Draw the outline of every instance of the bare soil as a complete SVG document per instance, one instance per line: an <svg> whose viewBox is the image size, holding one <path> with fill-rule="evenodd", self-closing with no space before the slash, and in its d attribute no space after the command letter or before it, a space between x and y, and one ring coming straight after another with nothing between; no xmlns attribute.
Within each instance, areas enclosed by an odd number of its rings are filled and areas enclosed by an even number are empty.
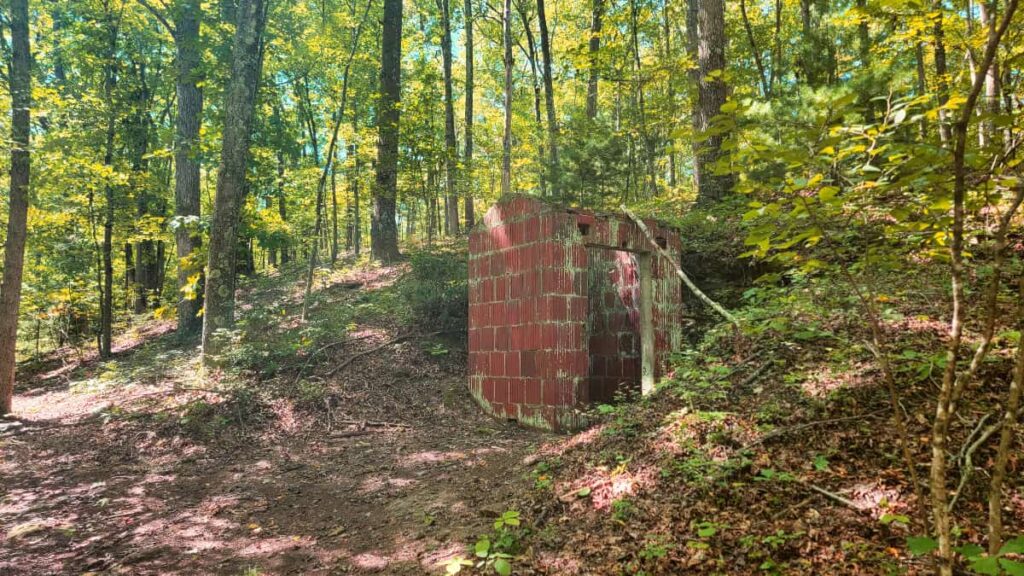
<svg viewBox="0 0 1024 576"><path fill-rule="evenodd" d="M11 576L70 574L419 574L442 571L441 562L464 552L503 510L502 503L521 482L521 461L544 437L481 415L466 392L461 351L433 356L414 338L355 357L394 338L398 329L388 326L360 326L348 335L352 342L325 352L326 359L311 366L312 378L329 394L312 409L282 398L262 407L260 416L240 415L236 423L219 426L217 421L246 406L226 407L215 374L197 381L193 349L174 346L167 324L151 323L125 338L113 363L122 367L145 363L146 367L131 373L128 384L104 385L112 366L91 356L62 353L20 375L15 418L0 427L0 574ZM358 279L362 287L339 286L339 292L373 289L376 277ZM144 371L176 362L182 363L176 375ZM344 372L328 376L330 367L351 359ZM292 385L290 373L275 385Z"/></svg>

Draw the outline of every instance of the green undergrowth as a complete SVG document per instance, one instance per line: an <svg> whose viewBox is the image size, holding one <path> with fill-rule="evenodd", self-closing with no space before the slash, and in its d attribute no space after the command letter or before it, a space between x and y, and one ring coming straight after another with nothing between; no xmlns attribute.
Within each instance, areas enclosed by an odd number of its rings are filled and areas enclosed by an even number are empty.
<svg viewBox="0 0 1024 576"><path fill-rule="evenodd" d="M915 534L913 497L891 420L891 402L883 383L861 299L837 271L766 273L747 286L732 309L743 328L717 323L672 357L670 371L653 394L594 408L598 431L532 466L525 481L535 507L523 520L532 524L536 554L525 559L542 567L554 556L580 563L582 572L601 574L734 574L907 573L920 563L906 545ZM859 270L860 280L868 282L887 337L885 352L892 360L915 461L926 463L930 453L927 443L916 441L928 435L935 388L943 368L944 313L950 298L936 281L937 265L912 268ZM979 414L1001 393L1012 364L1008 351L1020 337L1008 330L997 334L997 350L981 371L988 376L971 393L963 413ZM974 546L984 532L983 503L987 479L976 477L964 487L964 501L955 513L959 546ZM859 512L808 488L813 484L850 499L859 494L867 508ZM953 434L956 447L976 427L975 418L958 424ZM606 486L622 486L635 482L633 490L609 496ZM1009 534L1021 533L1022 526L1007 527ZM1012 490L1024 490L1019 476ZM975 303L980 294L967 295Z"/></svg>

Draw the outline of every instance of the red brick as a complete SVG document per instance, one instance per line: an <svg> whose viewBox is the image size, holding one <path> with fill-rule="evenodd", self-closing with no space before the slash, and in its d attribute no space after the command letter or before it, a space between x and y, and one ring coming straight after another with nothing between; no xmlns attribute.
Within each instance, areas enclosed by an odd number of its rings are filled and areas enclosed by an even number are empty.
<svg viewBox="0 0 1024 576"><path fill-rule="evenodd" d="M504 352L499 351L489 352L489 375L497 377L505 376L504 367Z"/></svg>
<svg viewBox="0 0 1024 576"><path fill-rule="evenodd" d="M483 392L482 393L483 397L489 401L495 401L495 382L493 378L484 379L482 388Z"/></svg>
<svg viewBox="0 0 1024 576"><path fill-rule="evenodd" d="M543 325L538 323L533 323L528 325L527 340L526 344L529 349L540 350L544 350L543 341Z"/></svg>
<svg viewBox="0 0 1024 576"><path fill-rule="evenodd" d="M520 378L509 379L509 403L514 404L521 404L524 402L525 392L523 382Z"/></svg>
<svg viewBox="0 0 1024 576"><path fill-rule="evenodd" d="M483 327L476 330L479 334L478 341L478 350L483 351L490 351L494 350L495 339L494 336L495 329L490 327Z"/></svg>
<svg viewBox="0 0 1024 576"><path fill-rule="evenodd" d="M494 328L494 349L497 351L506 351L510 349L510 328L505 325L500 325Z"/></svg>
<svg viewBox="0 0 1024 576"><path fill-rule="evenodd" d="M505 301L508 297L508 282L507 277L500 277L493 279L494 289L493 296L495 301Z"/></svg>
<svg viewBox="0 0 1024 576"><path fill-rule="evenodd" d="M526 404L540 404L542 399L542 381L535 378L531 378L523 380L523 388L524 392L523 397L523 402Z"/></svg>
<svg viewBox="0 0 1024 576"><path fill-rule="evenodd" d="M520 352L520 374L524 377L532 377L537 375L536 357L538 353L532 350L529 350Z"/></svg>
<svg viewBox="0 0 1024 576"><path fill-rule="evenodd" d="M547 299L546 311L548 320L559 322L564 321L568 319L568 310L566 298L563 296L549 296Z"/></svg>
<svg viewBox="0 0 1024 576"><path fill-rule="evenodd" d="M505 352L505 375L512 378L519 378L521 375L521 359L519 351Z"/></svg>
<svg viewBox="0 0 1024 576"><path fill-rule="evenodd" d="M505 378L494 378L494 400L499 403L507 403L509 396L509 380Z"/></svg>
<svg viewBox="0 0 1024 576"><path fill-rule="evenodd" d="M494 300L494 280L489 278L485 279L481 282L480 299L481 302L490 302Z"/></svg>
<svg viewBox="0 0 1024 576"><path fill-rule="evenodd" d="M542 325L542 337L541 344L543 349L548 350L553 350L557 349L558 343L558 329L557 325L549 323Z"/></svg>

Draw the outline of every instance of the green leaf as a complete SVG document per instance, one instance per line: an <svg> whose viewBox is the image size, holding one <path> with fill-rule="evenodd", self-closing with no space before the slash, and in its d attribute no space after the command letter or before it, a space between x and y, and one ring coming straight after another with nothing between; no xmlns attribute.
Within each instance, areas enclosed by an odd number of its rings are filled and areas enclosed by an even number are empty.
<svg viewBox="0 0 1024 576"><path fill-rule="evenodd" d="M994 557L985 557L973 561L970 565L971 570L983 575L992 576L998 576L1000 573L998 558Z"/></svg>
<svg viewBox="0 0 1024 576"><path fill-rule="evenodd" d="M702 538L707 538L713 536L717 533L717 529L713 526L706 526L697 530L697 535Z"/></svg>
<svg viewBox="0 0 1024 576"><path fill-rule="evenodd" d="M509 576L512 572L512 568L511 564L508 560L503 558L500 558L494 561L494 568L495 572L501 576Z"/></svg>
<svg viewBox="0 0 1024 576"><path fill-rule="evenodd" d="M967 544L957 548L955 550L966 558L971 559L979 557L985 552L984 548L975 544Z"/></svg>
<svg viewBox="0 0 1024 576"><path fill-rule="evenodd" d="M476 542L475 549L475 553L477 557L486 558L489 553L491 544L488 538L484 538Z"/></svg>
<svg viewBox="0 0 1024 576"><path fill-rule="evenodd" d="M819 197L822 202L827 202L835 198L839 191L839 188L832 186L825 186L820 189L818 193Z"/></svg>
<svg viewBox="0 0 1024 576"><path fill-rule="evenodd" d="M1006 542L1001 548L999 552L1000 556L1008 554L1024 554L1024 536L1019 536Z"/></svg>
<svg viewBox="0 0 1024 576"><path fill-rule="evenodd" d="M1000 558L999 563L1003 570L1010 576L1024 576L1024 563L1014 561L1003 558Z"/></svg>
<svg viewBox="0 0 1024 576"><path fill-rule="evenodd" d="M928 537L906 537L907 546L912 555L919 556L927 554L937 549L939 545L935 539Z"/></svg>
<svg viewBox="0 0 1024 576"><path fill-rule="evenodd" d="M591 488L588 487L584 487L577 492L577 496L581 498L585 498L591 494Z"/></svg>

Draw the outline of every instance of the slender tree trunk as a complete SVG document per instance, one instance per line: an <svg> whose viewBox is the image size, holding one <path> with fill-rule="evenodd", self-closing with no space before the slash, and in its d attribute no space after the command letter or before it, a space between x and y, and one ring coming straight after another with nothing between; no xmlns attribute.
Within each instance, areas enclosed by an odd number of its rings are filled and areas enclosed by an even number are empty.
<svg viewBox="0 0 1024 576"><path fill-rule="evenodd" d="M1003 485L1005 481L1007 464L1015 442L1015 430L1017 423L1017 414L1020 409L1024 387L1024 342L1019 342L1014 369L1011 379L1003 416L1000 438L993 467L988 499L989 520L988 525L989 555L996 556L1003 544L1002 498ZM1019 282L1018 330L1024 333L1024 277Z"/></svg>
<svg viewBox="0 0 1024 576"><path fill-rule="evenodd" d="M332 266L337 262L339 251L339 232L338 209L337 182L337 158L332 159L331 180L332 223L331 260Z"/></svg>
<svg viewBox="0 0 1024 576"><path fill-rule="evenodd" d="M762 55L756 41L751 24L748 17L745 0L740 0L741 17L758 73L759 80L762 88L762 94L765 98L769 97L771 88L769 82L762 59Z"/></svg>
<svg viewBox="0 0 1024 576"><path fill-rule="evenodd" d="M557 112L555 108L551 51L550 46L551 42L546 17L544 0L537 0L538 17L540 36L540 44L543 62L543 73L545 100L548 125L548 146L549 162L548 171L549 175L548 179L552 196L560 196L560 187L559 183L560 175L558 144L559 128L557 120Z"/></svg>
<svg viewBox="0 0 1024 576"><path fill-rule="evenodd" d="M511 39L511 0L504 0L502 16L502 31L504 54L504 125L503 134L502 157L501 191L502 197L512 193L511 177L512 118L513 63Z"/></svg>
<svg viewBox="0 0 1024 576"><path fill-rule="evenodd" d="M146 154L148 150L150 121L148 108L150 99L146 80L145 65L132 63L132 67L137 83L133 90L131 102L131 114L126 136L132 175L132 183L136 190L136 214L139 223L151 216L152 200L148 191L143 184L147 167ZM159 272L154 240L144 239L135 244L134 313L140 314L146 311L149 305L149 295L154 288Z"/></svg>
<svg viewBox="0 0 1024 576"><path fill-rule="evenodd" d="M178 334L182 337L192 337L201 331L202 321L199 313L203 305L203 269L193 253L201 247L202 239L199 229L200 205L200 184L199 139L204 96L200 87L202 54L200 44L201 5L199 0L185 0L176 14L175 25L177 110L174 153L175 173L175 214L177 221L175 232L179 297L177 304ZM193 277L199 275L192 298L186 298L181 290L191 285Z"/></svg>
<svg viewBox="0 0 1024 576"><path fill-rule="evenodd" d="M351 65L357 51L364 23L372 5L372 0L367 5L366 9L353 34L351 49L344 69L341 99L334 116L335 120L326 155L326 162L318 182L317 190L314 231L312 241L310 245L310 252L301 317L301 321L306 321L309 307L310 296L312 291L316 268L318 264L320 232L324 224L325 199L328 176L334 174L334 163L337 153L337 145L340 128L344 120L344 113L347 106L347 98ZM335 203L335 248L337 236L336 217L336 200Z"/></svg>
<svg viewBox="0 0 1024 576"><path fill-rule="evenodd" d="M29 17L27 0L10 0L9 11L11 34L11 61L8 67L12 117L11 132L12 145L11 150L10 193L2 281L0 285L0 416L11 412L16 368L16 345L27 229L27 218L29 202L30 164L31 56L29 38Z"/></svg>
<svg viewBox="0 0 1024 576"><path fill-rule="evenodd" d="M373 207L371 223L371 254L374 259L385 262L397 261L401 257L398 246L398 235L396 219L398 156L400 121L401 49L403 9L402 0L385 0L381 44L382 50L380 84L380 99L377 120L378 135L377 168L373 196Z"/></svg>
<svg viewBox="0 0 1024 576"><path fill-rule="evenodd" d="M112 354L113 290L113 230L115 215L114 185L108 183L105 187L105 203L102 251L102 277L100 327L100 357L109 358ZM104 66L104 102L107 109L107 123L103 165L109 167L113 165L115 132L117 115L114 100L114 93L117 77L117 63L116 59L119 25L110 9L109 5L105 5L107 24L107 61Z"/></svg>
<svg viewBox="0 0 1024 576"><path fill-rule="evenodd" d="M459 234L459 216L457 190L457 144L455 131L454 108L452 82L452 48L449 0L437 0L438 9L441 11L442 33L441 45L442 49L444 93L445 125L445 167L446 205L448 209L446 216L448 226L447 233L453 237Z"/></svg>
<svg viewBox="0 0 1024 576"><path fill-rule="evenodd" d="M866 0L856 0L856 5L860 14L860 20L858 24L858 51L861 67L867 74L867 81L861 85L860 94L860 106L864 112L864 117L867 123L871 124L875 123L875 117L871 86L871 51L872 43L869 25Z"/></svg>
<svg viewBox="0 0 1024 576"><path fill-rule="evenodd" d="M959 117L953 127L952 171L953 175L953 218L949 251L951 286L953 299L945 366L932 427L931 441L932 455L929 486L931 493L932 511L938 543L939 573L943 576L953 575L954 555L951 534L951 520L948 507L947 466L947 452L950 424L956 412L956 401L968 377L957 377L963 331L964 293L963 254L967 191L968 187L966 161L968 131L983 87L981 77L985 75L993 62L999 42L1009 25L1017 6L1018 0L1009 0L1004 17L997 30L990 34L984 56L978 68L978 74L963 105L959 110Z"/></svg>
<svg viewBox="0 0 1024 576"><path fill-rule="evenodd" d="M226 340L219 331L232 329L234 322L235 286L235 269L237 233L246 190L246 176L255 103L262 66L262 40L266 19L264 0L241 0L237 9L238 16L232 52L232 70L225 98L225 119L221 162L219 168L210 239L204 320L202 338L204 362L210 363L223 351Z"/></svg>
<svg viewBox="0 0 1024 576"><path fill-rule="evenodd" d="M917 96L921 96L927 93L927 84L925 63L924 50L924 44L918 40L915 44L916 78L917 82ZM928 124L924 114L922 115L919 126L919 133L922 140L927 139L928 129Z"/></svg>
<svg viewBox="0 0 1024 576"><path fill-rule="evenodd" d="M947 119L948 114L944 108L949 98L948 69L947 71L946 53L944 41L943 8L941 2L938 2L935 7L937 14L933 28L934 42L934 58L937 82L937 97L940 108L939 115L939 129L940 139L943 145L947 145L951 137L949 125Z"/></svg>
<svg viewBox="0 0 1024 576"><path fill-rule="evenodd" d="M713 71L724 72L726 63L725 51L726 39L724 32L724 0L690 0L691 6L696 3L695 16L696 28L695 32L698 84L697 106L693 118L695 132L702 136L695 144L695 177L698 189L698 203L706 206L719 201L727 195L733 186L732 174L715 174L714 166L724 155L721 149L724 139L723 134L709 134L713 117L720 113L721 106L726 102L727 86L720 75L712 76Z"/></svg>
<svg viewBox="0 0 1024 576"><path fill-rule="evenodd" d="M463 194L465 203L465 225L467 230L472 229L475 224L473 197L474 182L473 177L473 156L474 92L475 88L474 79L473 0L464 0L465 65L466 69L465 85L464 168L464 175L465 189Z"/></svg>
<svg viewBox="0 0 1024 576"><path fill-rule="evenodd" d="M527 55L529 60L534 97L534 106L536 125L538 133L538 165L540 169L539 179L541 195L546 196L548 191L547 184L548 177L544 169L547 159L544 142L545 136L541 107L542 92L541 83L536 56L536 44L532 31L529 18L522 3L518 3L518 8L526 36L528 50Z"/></svg>
<svg viewBox="0 0 1024 576"><path fill-rule="evenodd" d="M599 57L603 19L605 7L605 0L592 0L591 21L590 37L588 46L589 54L589 73L586 106L586 116L592 120L596 118L598 110L599 86L600 71L599 66Z"/></svg>
<svg viewBox="0 0 1024 576"><path fill-rule="evenodd" d="M668 183L670 188L674 189L677 183L676 177L677 173L676 160L675 139L670 135L675 128L674 113L676 109L676 101L674 67L673 63L671 19L669 9L671 3L666 1L663 11L663 23L665 54L665 61L669 66L666 81L666 97L670 113L667 129L668 135L667 139L668 169Z"/></svg>

